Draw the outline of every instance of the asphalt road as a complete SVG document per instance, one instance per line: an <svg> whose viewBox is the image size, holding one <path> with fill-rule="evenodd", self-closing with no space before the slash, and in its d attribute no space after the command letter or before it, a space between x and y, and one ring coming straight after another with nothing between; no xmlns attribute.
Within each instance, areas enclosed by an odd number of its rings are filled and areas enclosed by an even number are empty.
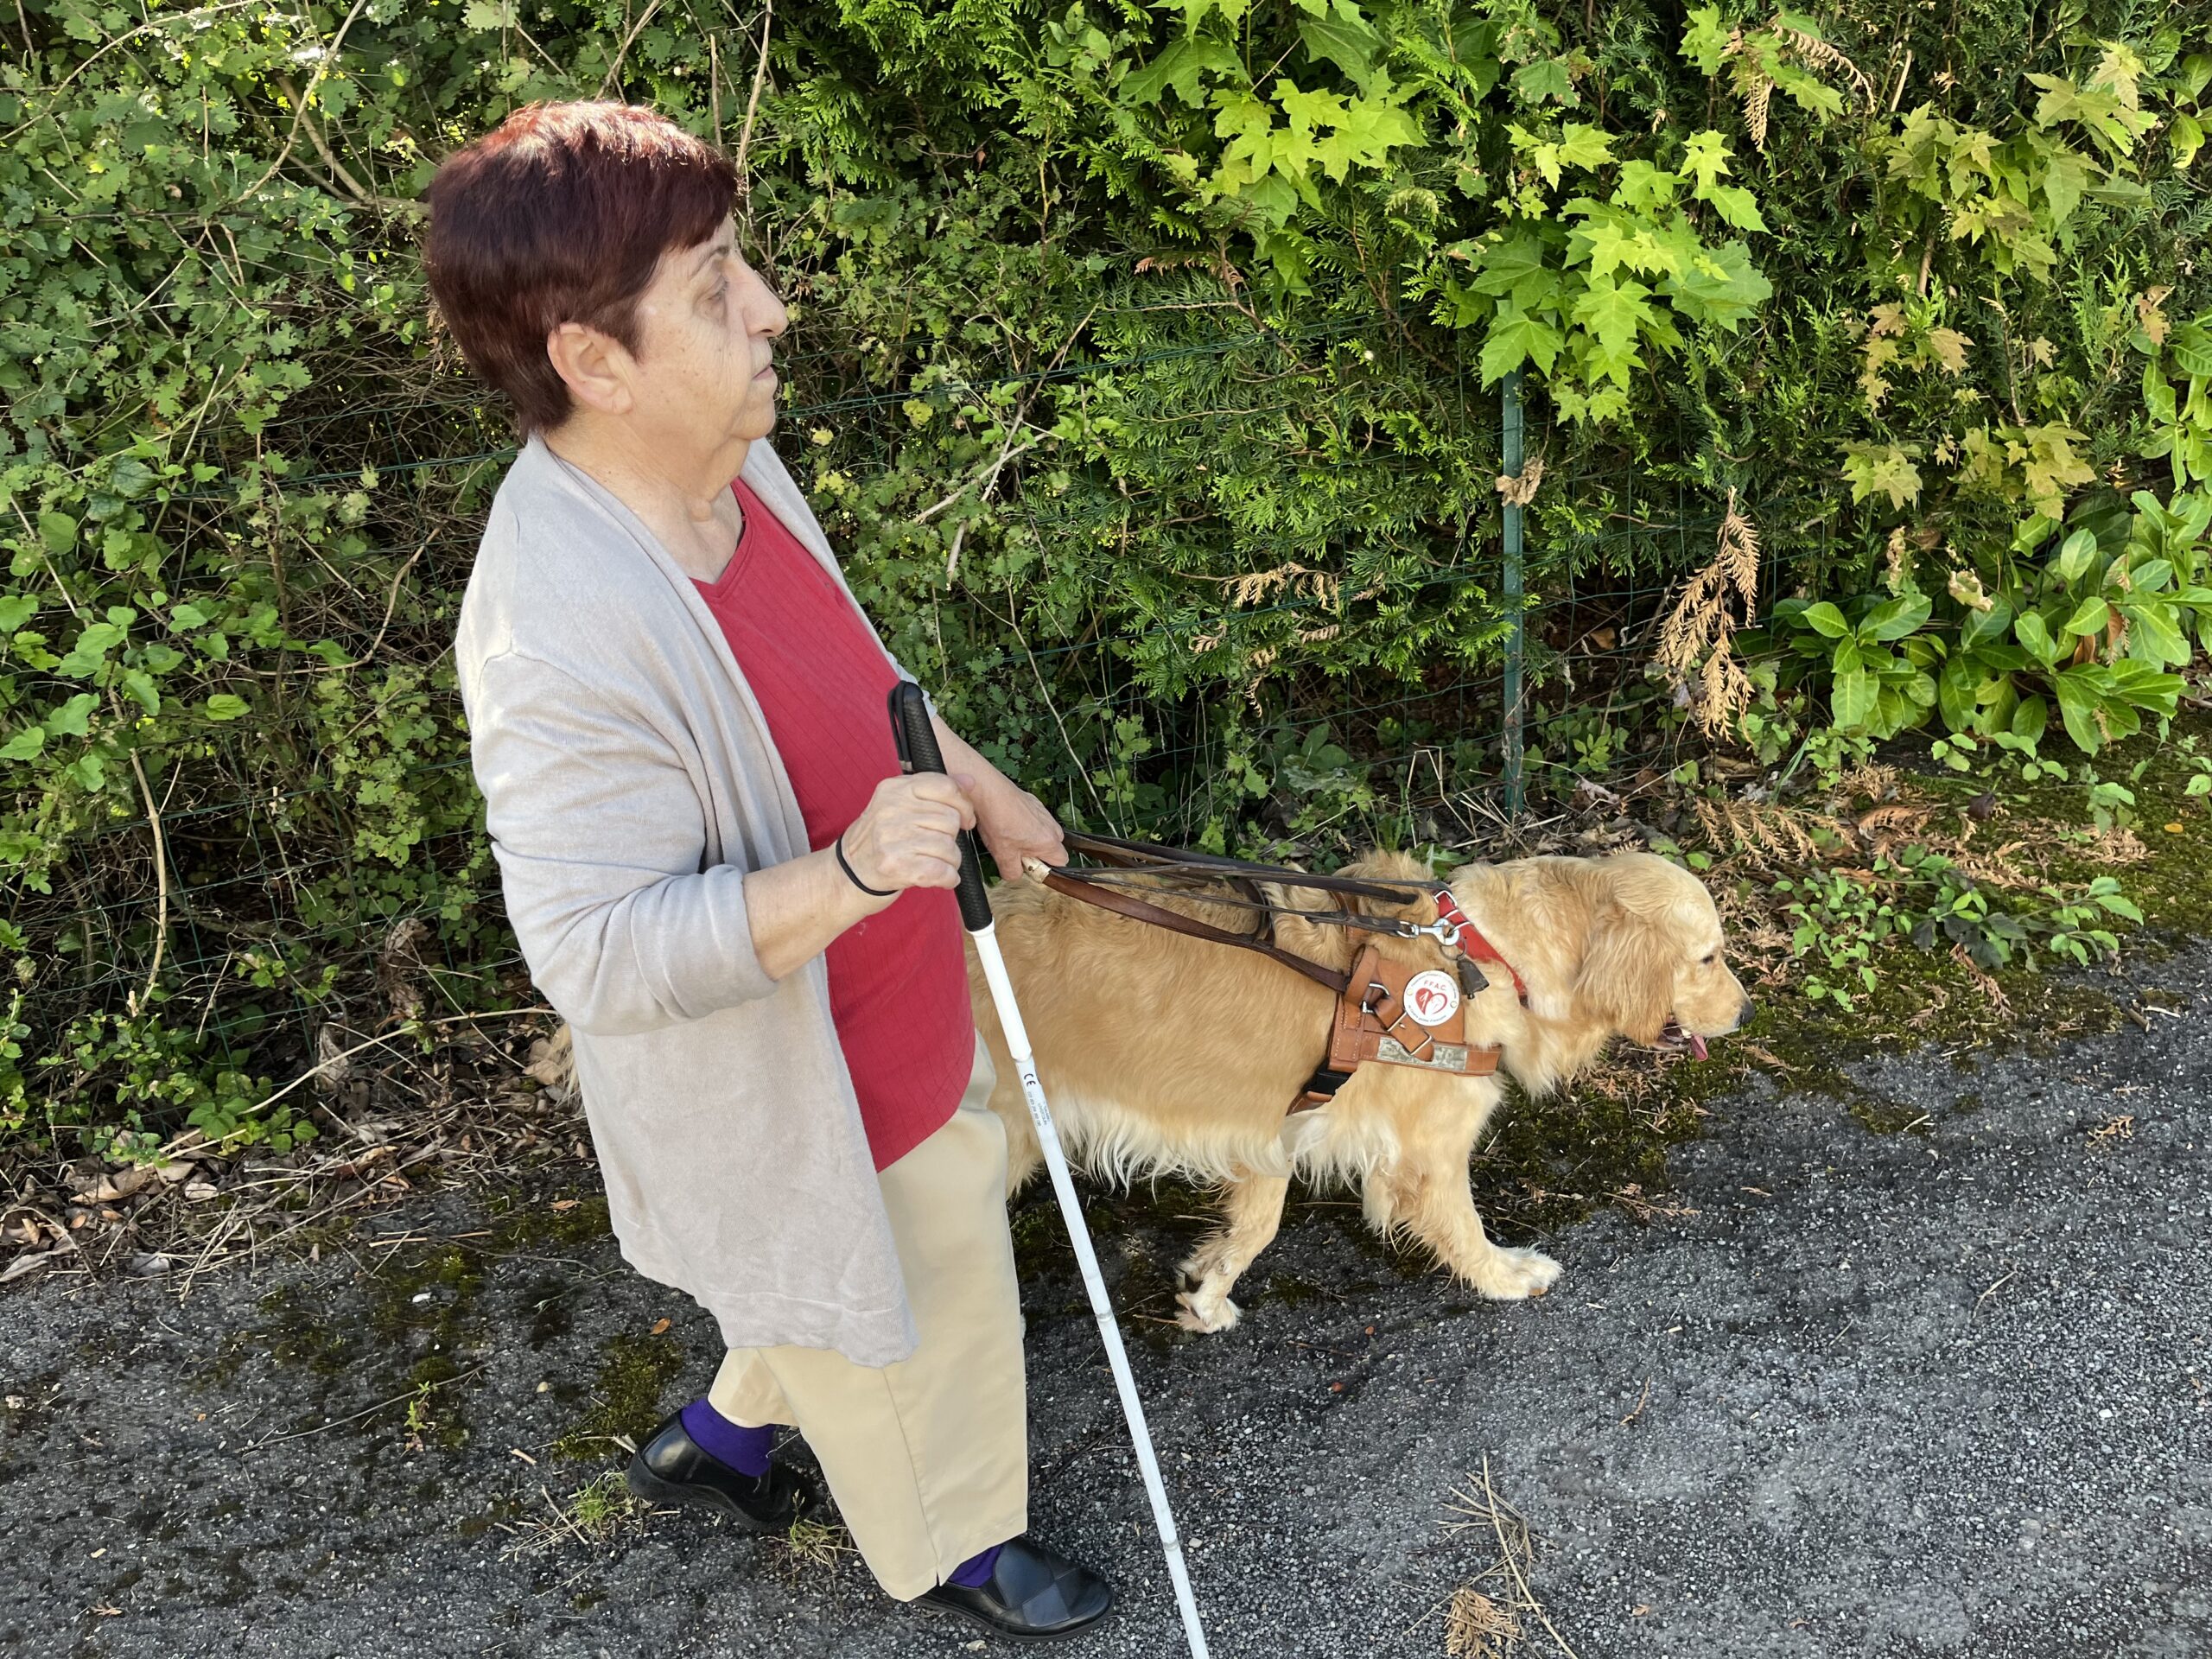
<svg viewBox="0 0 2212 1659"><path fill-rule="evenodd" d="M1346 1211L1307 1199L1248 1281L1244 1325L1205 1338L1135 1322L1135 1356L1217 1655L1440 1656L1450 1592L1498 1555L1489 1530L1449 1531L1451 1490L1484 1465L1537 1535L1531 1588L1580 1659L1831 1659L1834 1656L2175 1659L2212 1653L2212 951L2136 972L2146 1024L2042 1054L1867 1056L1862 1082L1927 1120L1906 1134L1874 1135L1833 1099L1753 1089L1716 1103L1708 1135L1673 1154L1675 1216L1643 1225L1612 1211L1542 1240L1567 1274L1540 1304L1486 1305L1362 1242ZM825 1567L688 1516L626 1520L602 1542L548 1525L551 1506L620 1461L607 1444L572 1438L703 1387L715 1348L704 1316L625 1270L609 1243L445 1200L382 1213L321 1258L207 1276L181 1301L175 1281L33 1282L2 1294L0 1651L55 1655L372 1656L936 1656L969 1651L973 1632L886 1603L852 1560ZM1024 1283L1030 1319L1036 1530L1110 1571L1125 1607L1080 1656L1171 1656L1179 1640L1096 1337L1072 1280L1040 1252ZM1162 1268L1198 1224L1156 1212L1103 1242L1134 1313L1165 1310ZM373 1239L487 1232L454 1247ZM453 1372L413 1414L408 1385ZM1519 1654L1559 1651L1532 1620Z"/></svg>

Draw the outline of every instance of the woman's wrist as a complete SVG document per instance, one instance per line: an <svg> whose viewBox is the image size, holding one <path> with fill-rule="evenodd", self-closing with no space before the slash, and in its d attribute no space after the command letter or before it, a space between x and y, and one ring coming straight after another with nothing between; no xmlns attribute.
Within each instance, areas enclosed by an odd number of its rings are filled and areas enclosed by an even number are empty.
<svg viewBox="0 0 2212 1659"><path fill-rule="evenodd" d="M837 867L854 888L872 899L888 899L897 897L898 889L876 887L863 879L855 868L843 846L843 837L842 834L833 842L833 853Z"/></svg>

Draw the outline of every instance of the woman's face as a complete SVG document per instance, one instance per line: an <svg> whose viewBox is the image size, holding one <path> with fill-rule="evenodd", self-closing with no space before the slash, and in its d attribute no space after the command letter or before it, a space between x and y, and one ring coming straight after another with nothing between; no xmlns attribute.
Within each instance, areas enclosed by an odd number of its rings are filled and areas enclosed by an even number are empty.
<svg viewBox="0 0 2212 1659"><path fill-rule="evenodd" d="M737 251L734 223L727 219L712 238L699 245L664 255L638 307L639 350L632 359L633 416L648 435L665 434L666 453L679 454L765 437L773 428L778 378L771 365L772 343L787 327L787 314L778 298Z"/></svg>

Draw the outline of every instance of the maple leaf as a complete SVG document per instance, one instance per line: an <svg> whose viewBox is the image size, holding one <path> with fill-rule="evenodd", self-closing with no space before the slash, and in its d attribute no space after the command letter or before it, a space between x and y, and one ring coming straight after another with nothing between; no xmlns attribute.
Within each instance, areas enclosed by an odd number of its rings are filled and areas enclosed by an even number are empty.
<svg viewBox="0 0 2212 1659"><path fill-rule="evenodd" d="M1921 475L1904 447L1893 444L1848 443L1842 472L1852 486L1853 504L1864 502L1878 493L1888 495L1892 509L1900 508L1917 499L1922 485Z"/></svg>
<svg viewBox="0 0 2212 1659"><path fill-rule="evenodd" d="M1593 280L1574 302L1573 318L1589 331L1610 363L1631 358L1639 328L1657 320L1649 302L1653 290L1631 278L1622 282Z"/></svg>
<svg viewBox="0 0 2212 1659"><path fill-rule="evenodd" d="M1557 274L1544 266L1544 243L1534 234L1524 234L1490 245L1480 256L1478 270L1471 283L1477 292L1495 296L1510 296L1521 309L1530 309L1556 289Z"/></svg>
<svg viewBox="0 0 2212 1659"><path fill-rule="evenodd" d="M1657 168L1649 162L1637 158L1622 162L1619 178L1613 193L1613 201L1631 211L1647 212L1671 207L1682 182L1680 175Z"/></svg>
<svg viewBox="0 0 2212 1659"><path fill-rule="evenodd" d="M1493 320L1480 357L1480 373L1485 388L1524 361L1534 361L1542 373L1549 374L1564 340L1559 328L1517 309L1503 308Z"/></svg>
<svg viewBox="0 0 2212 1659"><path fill-rule="evenodd" d="M1685 142L1685 166L1694 180L1700 194L1713 188L1720 176L1731 171L1730 148L1726 136L1718 130L1707 129L1690 136Z"/></svg>
<svg viewBox="0 0 2212 1659"><path fill-rule="evenodd" d="M1715 248L1706 248L1684 233L1694 253L1668 283L1669 297L1690 320L1732 330L1772 296L1773 286L1753 264L1747 245L1736 239Z"/></svg>
<svg viewBox="0 0 2212 1659"><path fill-rule="evenodd" d="M1971 340L1961 332L1948 327L1936 327L1928 331L1928 344L1946 372L1955 375L1963 372Z"/></svg>

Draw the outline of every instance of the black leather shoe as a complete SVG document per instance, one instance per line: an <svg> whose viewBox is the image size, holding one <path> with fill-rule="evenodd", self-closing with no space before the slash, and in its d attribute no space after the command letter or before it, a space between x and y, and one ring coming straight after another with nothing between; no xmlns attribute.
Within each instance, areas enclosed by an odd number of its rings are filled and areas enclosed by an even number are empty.
<svg viewBox="0 0 2212 1659"><path fill-rule="evenodd" d="M625 1482L632 1494L652 1502L713 1510L754 1532L780 1534L816 1506L815 1491L804 1478L783 1465L772 1463L765 1478L748 1477L713 1458L696 1445L683 1427L680 1413L666 1419L629 1464Z"/></svg>
<svg viewBox="0 0 2212 1659"><path fill-rule="evenodd" d="M1101 1621L1114 1605L1113 1588L1103 1577L1023 1536L1003 1545L985 1586L972 1589L944 1584L925 1592L920 1602L953 1613L998 1635L1017 1640L1046 1640L1075 1635Z"/></svg>

